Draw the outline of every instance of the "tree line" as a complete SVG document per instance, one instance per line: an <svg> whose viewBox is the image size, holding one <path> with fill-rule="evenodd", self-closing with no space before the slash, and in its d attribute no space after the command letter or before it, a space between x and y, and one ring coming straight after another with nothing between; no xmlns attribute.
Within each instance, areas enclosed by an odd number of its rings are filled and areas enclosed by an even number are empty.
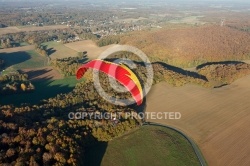
<svg viewBox="0 0 250 166"><path fill-rule="evenodd" d="M70 57L58 59L51 60L51 65L58 69L64 76L71 76L75 75L77 70L81 64L87 60L86 56L86 52L79 52L79 55L76 57Z"/></svg>
<svg viewBox="0 0 250 166"><path fill-rule="evenodd" d="M33 84L28 80L28 78L27 74L20 74L20 73L16 71L17 72L12 72L7 74L1 75L0 76L0 94L3 95L9 94L24 93L30 92L35 90L35 88Z"/></svg>

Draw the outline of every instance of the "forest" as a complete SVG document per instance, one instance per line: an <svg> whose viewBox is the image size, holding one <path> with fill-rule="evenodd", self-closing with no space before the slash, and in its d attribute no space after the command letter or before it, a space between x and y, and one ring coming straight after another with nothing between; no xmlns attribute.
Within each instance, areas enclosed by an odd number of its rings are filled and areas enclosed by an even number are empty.
<svg viewBox="0 0 250 166"><path fill-rule="evenodd" d="M202 64L204 65L197 66L198 72L200 74L205 76L210 80L216 81L221 83L222 84L226 85L230 84L236 80L240 78L250 74L250 65L246 63L242 62L232 61L227 61L225 62L221 62Z"/></svg>
<svg viewBox="0 0 250 166"><path fill-rule="evenodd" d="M204 25L204 26L175 28L170 29L166 28L160 30L154 31L145 31L134 33L133 32L122 37L120 44L124 44L136 46L149 55L151 61L159 61L164 62L168 64L180 67L193 67L207 62L228 61L249 59L250 53L250 48L248 43L250 42L250 35L248 32L242 31L226 26L221 27L216 25Z"/></svg>
<svg viewBox="0 0 250 166"><path fill-rule="evenodd" d="M84 149L98 140L101 141L108 141L115 137L123 134L124 132L136 127L140 122L135 119L130 118L126 119L120 119L119 122L114 124L111 119L105 119L97 120L93 119L73 120L68 120L68 114L70 111L77 112L130 112L135 110L133 108L117 106L107 102L98 95L95 90L92 81L88 80L81 83L77 84L75 89L71 92L67 94L59 94L53 98L43 100L37 105L24 105L20 107L16 107L12 105L1 106L0 119L1 142L0 145L0 160L1 164L10 163L18 165L36 165L40 164L49 165L81 165L84 158Z"/></svg>
<svg viewBox="0 0 250 166"><path fill-rule="evenodd" d="M82 52L84 53L78 53L80 54L76 57L70 57L59 59L51 60L51 65L58 69L64 76L71 76L75 75L77 70L80 66L82 63L87 61L87 57L86 52Z"/></svg>

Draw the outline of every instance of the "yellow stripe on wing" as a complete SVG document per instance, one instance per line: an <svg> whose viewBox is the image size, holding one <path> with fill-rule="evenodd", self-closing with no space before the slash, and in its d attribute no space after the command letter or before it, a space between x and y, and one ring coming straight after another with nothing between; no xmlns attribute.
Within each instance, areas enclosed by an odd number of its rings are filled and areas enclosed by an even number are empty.
<svg viewBox="0 0 250 166"><path fill-rule="evenodd" d="M139 80L132 70L125 65L123 64L121 64L121 67L125 69L129 72L130 75L126 75L131 79L132 79L138 88L140 92L140 94L143 100L143 93L141 85Z"/></svg>

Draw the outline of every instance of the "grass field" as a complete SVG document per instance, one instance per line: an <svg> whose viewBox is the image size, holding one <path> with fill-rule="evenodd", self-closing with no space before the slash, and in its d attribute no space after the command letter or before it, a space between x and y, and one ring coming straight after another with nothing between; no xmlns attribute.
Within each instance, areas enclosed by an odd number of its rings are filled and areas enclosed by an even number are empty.
<svg viewBox="0 0 250 166"><path fill-rule="evenodd" d="M203 17L204 16L188 16L190 17L186 17L178 19L170 20L169 23L179 24L183 23L195 25L193 24L204 24L207 22L203 22L199 20L199 19Z"/></svg>
<svg viewBox="0 0 250 166"><path fill-rule="evenodd" d="M26 103L37 104L40 100L56 96L57 94L70 92L74 88L76 83L78 82L74 76L70 77L67 77L63 79L53 80L43 80L32 82L33 83L35 87L35 91L34 92L21 94L7 95L2 98L1 96L0 100L0 104L10 104L19 105L22 103Z"/></svg>
<svg viewBox="0 0 250 166"><path fill-rule="evenodd" d="M207 89L193 85L187 85L183 87L175 88L163 82L156 85L152 88L147 98L147 112L181 112L181 119L177 120L159 119L147 119L150 121L172 126L185 132L190 137L194 139L197 143L209 165L217 166L230 165L250 165L250 158L248 157L250 152L250 120L250 105L249 101L250 95L250 75L240 79L229 85L221 88L211 89Z"/></svg>
<svg viewBox="0 0 250 166"><path fill-rule="evenodd" d="M60 42L56 42L53 41L49 42L43 43L44 46L47 46L48 54L51 58L51 59L62 58L70 57L74 57L78 55L78 52L65 46L65 45Z"/></svg>
<svg viewBox="0 0 250 166"><path fill-rule="evenodd" d="M98 57L102 52L111 47L115 45L116 44L109 45L107 46L99 47L91 40L83 40L85 41L81 41L65 44L65 46L78 52L79 52L87 51L87 54L90 59L94 59L98 58Z"/></svg>
<svg viewBox="0 0 250 166"><path fill-rule="evenodd" d="M191 146L187 140L181 135L173 130L161 127L149 126L142 126L137 130L118 138L108 142L108 145L101 144L96 146L92 148L86 152L87 165L100 165L105 166L116 165L123 166L156 165L160 166L171 165L178 166L193 165L191 166L199 165L199 162ZM100 156L101 161L97 159L96 156Z"/></svg>
<svg viewBox="0 0 250 166"><path fill-rule="evenodd" d="M123 22L128 23L135 22L143 20L147 20L147 18L141 17L137 18L132 18L120 19L114 20L115 22L122 23Z"/></svg>
<svg viewBox="0 0 250 166"><path fill-rule="evenodd" d="M7 53L0 53L0 58L4 60L5 62L5 67L8 68L12 68L18 70L18 69L31 68L36 68L43 67L47 65L47 61L46 57L40 55L34 51L32 50L30 50L28 51L11 52Z"/></svg>
<svg viewBox="0 0 250 166"><path fill-rule="evenodd" d="M20 44L18 45L22 47L23 46L28 46L30 45L26 42L17 43Z"/></svg>
<svg viewBox="0 0 250 166"><path fill-rule="evenodd" d="M32 46L28 46L6 49L2 49L0 53L0 58L5 61L5 71L1 74L6 74L11 71L16 70L20 70L23 72L28 74L32 82L35 86L35 91L30 93L24 94L18 94L6 96L0 98L0 104L13 104L18 105L22 103L28 103L35 104L39 102L40 100L55 96L60 93L66 93L71 91L74 87L77 81L74 77L69 77L62 79L60 74L52 68L48 66L46 57L40 55L33 50L29 50L34 48L33 44ZM44 43L49 46L47 47L56 49L52 56L60 58L65 56L72 55L72 52L76 57L77 52L66 47L62 44L53 42Z"/></svg>

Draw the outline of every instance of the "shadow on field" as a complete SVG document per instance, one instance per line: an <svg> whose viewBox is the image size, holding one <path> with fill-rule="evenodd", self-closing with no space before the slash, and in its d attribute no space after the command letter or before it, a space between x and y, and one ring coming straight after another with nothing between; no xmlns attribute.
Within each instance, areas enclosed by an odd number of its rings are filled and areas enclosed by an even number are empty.
<svg viewBox="0 0 250 166"><path fill-rule="evenodd" d="M50 80L54 80L52 73L53 69L51 68L46 68L42 69L37 69L29 70L27 69L21 70L18 71L23 74L27 74L28 75L28 79L32 81L37 81Z"/></svg>
<svg viewBox="0 0 250 166"><path fill-rule="evenodd" d="M104 155L106 151L108 144L108 142L97 142L97 143L91 146L87 147L87 149L85 153L83 154L85 155L84 158L85 158L84 163L86 165L96 166L100 166Z"/></svg>
<svg viewBox="0 0 250 166"><path fill-rule="evenodd" d="M57 51L53 48L50 48L46 50L48 55L50 56L52 54L56 52Z"/></svg>
<svg viewBox="0 0 250 166"><path fill-rule="evenodd" d="M44 45L42 46L44 51L45 49L48 55L49 56L57 51L53 48L48 48L48 46L46 45Z"/></svg>
<svg viewBox="0 0 250 166"><path fill-rule="evenodd" d="M202 79L206 81L208 81L206 77L195 72L184 70L184 69L169 65L165 63L161 62L155 62L151 64L158 64L162 65L165 69L170 70L177 73L191 77L196 78Z"/></svg>
<svg viewBox="0 0 250 166"><path fill-rule="evenodd" d="M23 103L34 104L38 104L41 100L46 99L53 97L54 97L58 94L65 93L67 93L73 90L74 86L75 85L69 85L71 84L64 81L66 81L65 79L57 80L52 80L51 81L52 77L43 78L43 79L38 81L34 81L31 83L35 86L35 90L31 92L27 93L18 94L14 94L10 95L0 96L0 104L13 104L17 106L19 106Z"/></svg>
<svg viewBox="0 0 250 166"><path fill-rule="evenodd" d="M88 56L86 54L82 56L82 59L78 60L78 63L84 64L82 63L87 63L89 60Z"/></svg>
<svg viewBox="0 0 250 166"><path fill-rule="evenodd" d="M219 62L208 62L197 66L196 68L197 70L209 65L216 65L220 64L225 65L230 65L230 64L234 65L241 64L245 64L245 62L237 61L223 61Z"/></svg>
<svg viewBox="0 0 250 166"><path fill-rule="evenodd" d="M206 77L203 75L201 75L196 72L192 72L192 71L185 70L181 68L170 65L163 62L153 62L152 65L158 65L156 64L163 66L164 68L164 69L172 71L176 73L177 73L191 77L195 78L204 79L202 80L208 81ZM104 60L106 60L111 61L109 62L114 62L116 60L120 60L117 58L108 58ZM146 65L142 62L134 61L132 62L138 65L144 66ZM126 65L128 65L126 64L131 62L129 61L131 60L125 61L127 60L122 60L121 62ZM117 64L120 61L116 61ZM123 62L128 62L126 63Z"/></svg>
<svg viewBox="0 0 250 166"><path fill-rule="evenodd" d="M14 42L16 43L11 43L12 45L16 47L20 47L22 45L20 43Z"/></svg>
<svg viewBox="0 0 250 166"><path fill-rule="evenodd" d="M30 59L31 59L31 57L27 52L21 51L20 52L6 53L0 53L0 58L4 60L5 66L4 64L4 68L10 67L10 66L18 64L26 61Z"/></svg>

